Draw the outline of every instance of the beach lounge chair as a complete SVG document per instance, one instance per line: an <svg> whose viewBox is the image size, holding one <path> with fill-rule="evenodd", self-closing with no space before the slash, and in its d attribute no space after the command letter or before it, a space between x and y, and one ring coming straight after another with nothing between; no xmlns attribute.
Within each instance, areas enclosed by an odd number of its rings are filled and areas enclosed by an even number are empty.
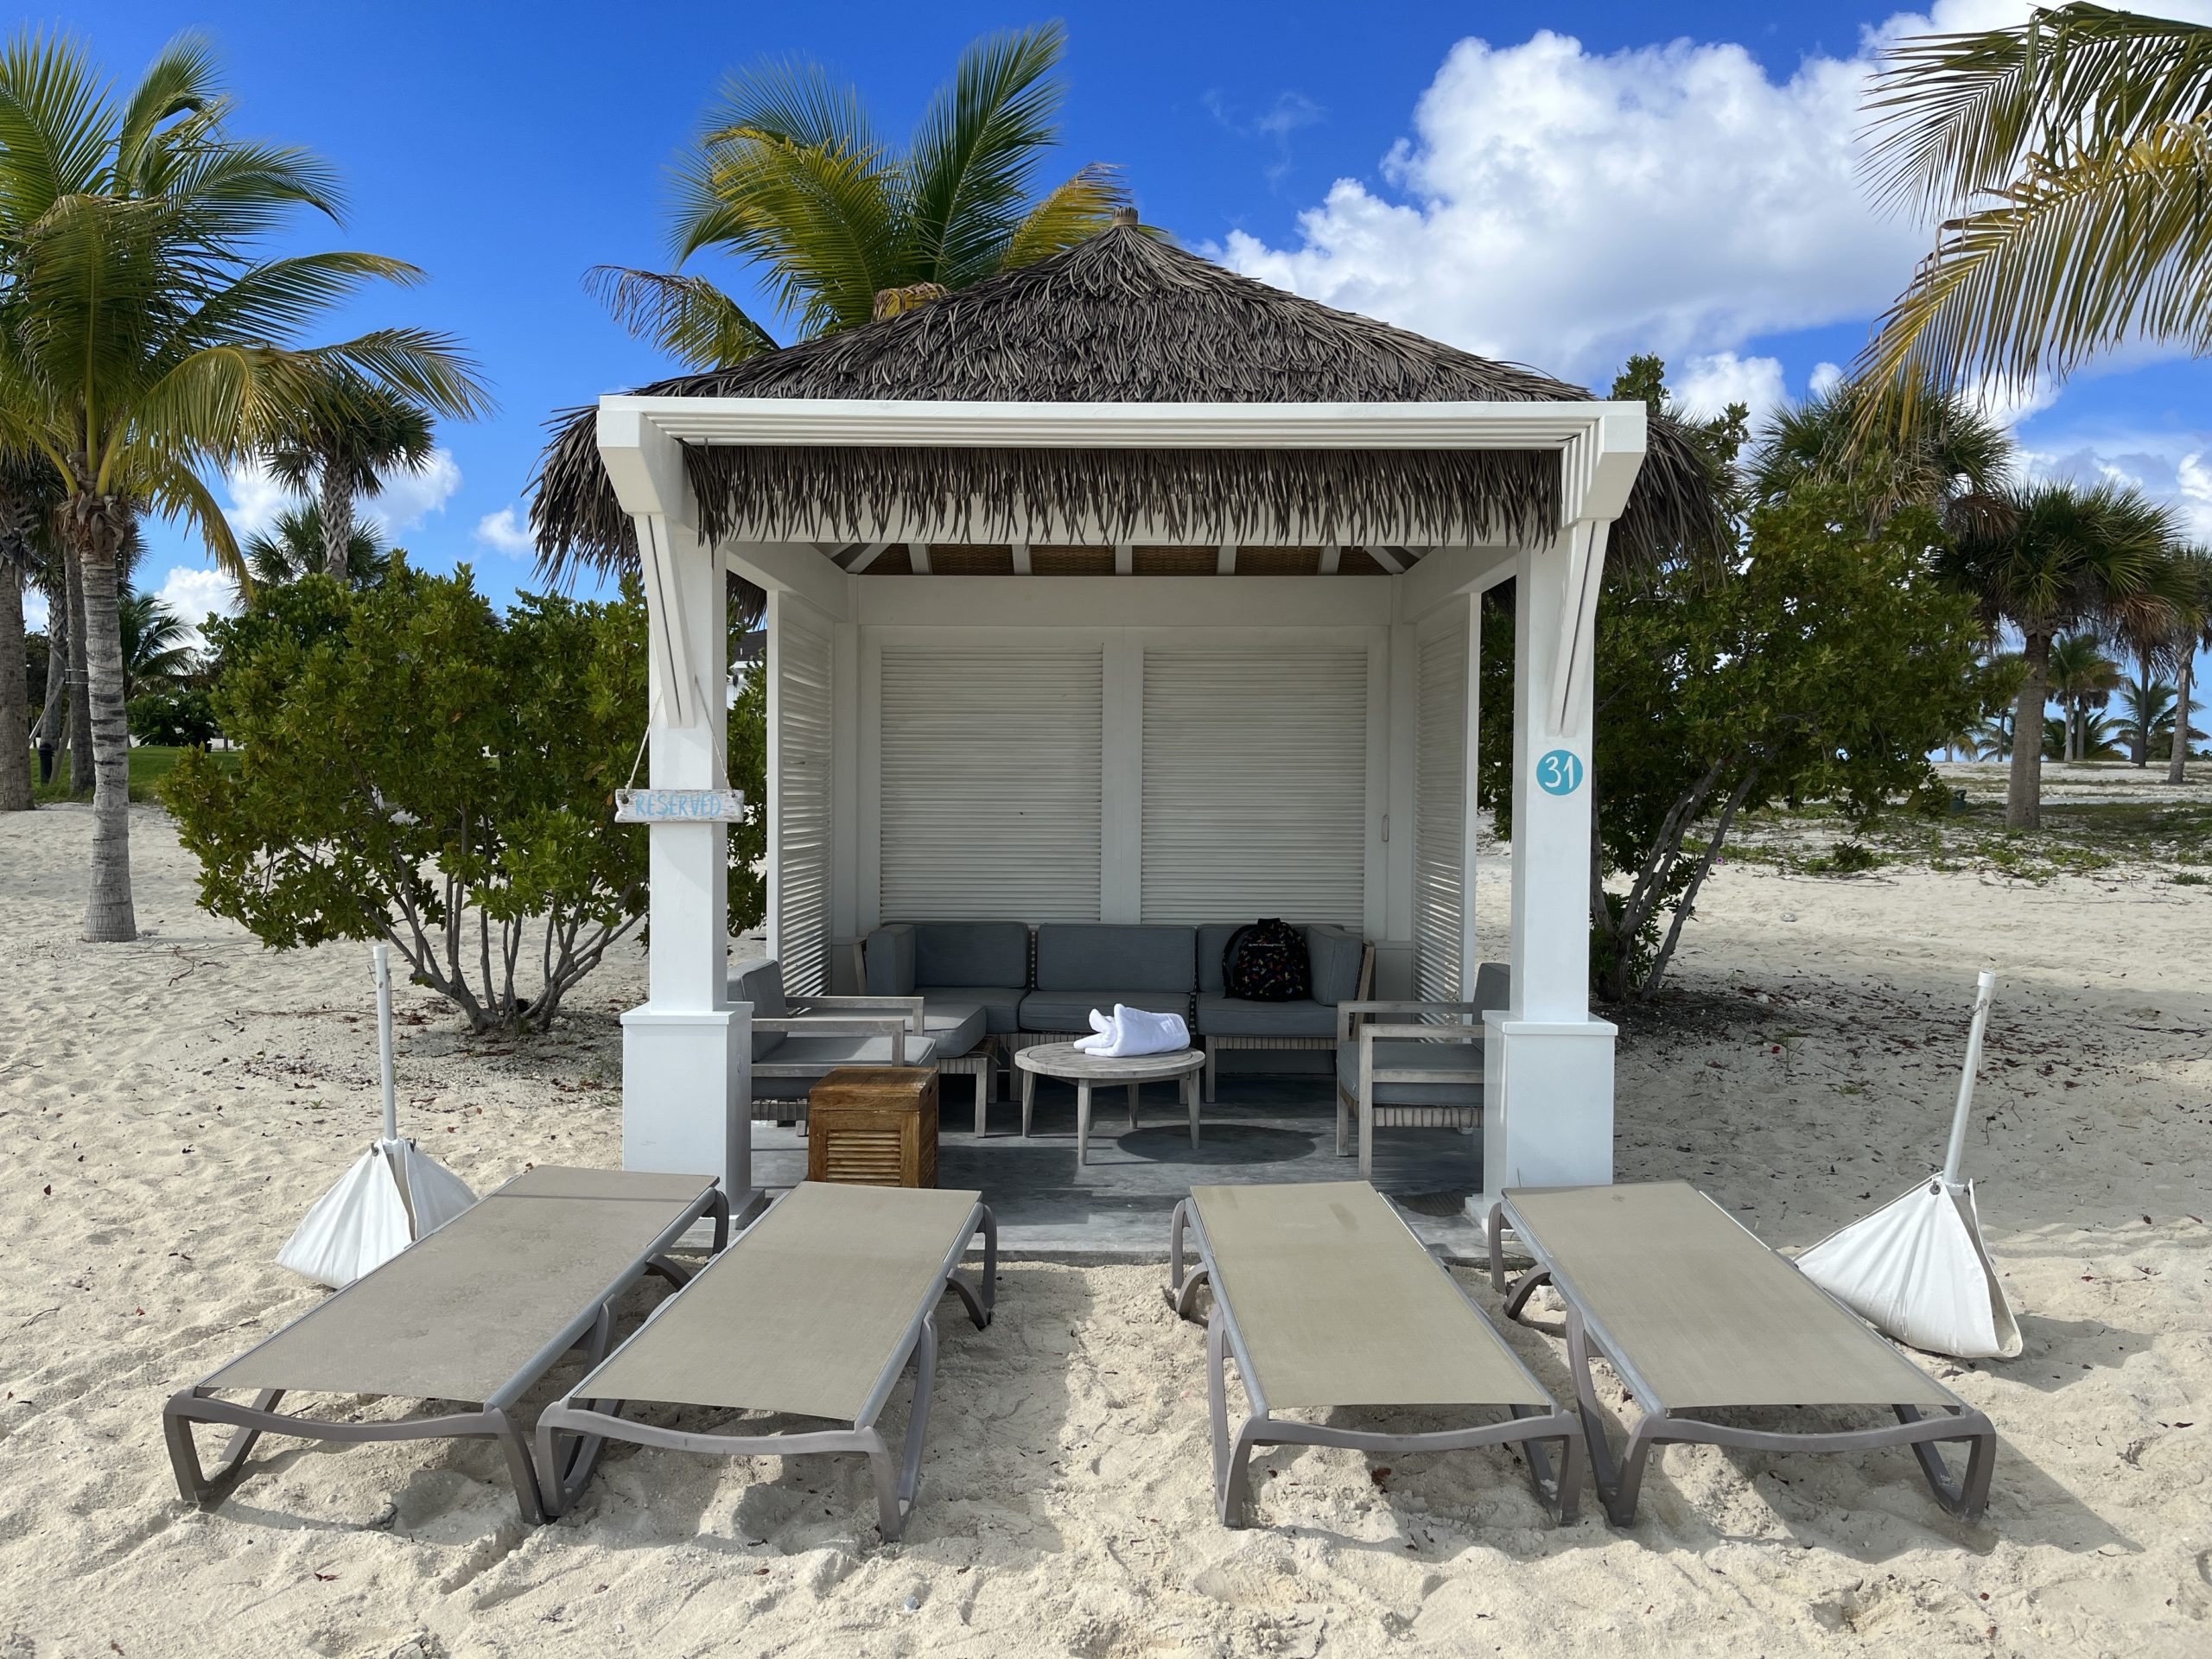
<svg viewBox="0 0 2212 1659"><path fill-rule="evenodd" d="M935 1307L948 1287L958 1294L977 1329L988 1325L995 1289L996 1223L977 1192L843 1185L806 1181L777 1203L611 1357L537 1419L539 1477L556 1513L573 1503L602 1439L728 1457L866 1452L873 1466L882 1538L897 1540L914 1497L931 1395L937 1347ZM772 1434L664 1429L622 1417L625 1403L751 1411L849 1421L851 1427ZM911 1358L918 1368L902 1460L896 1469L875 1421ZM973 1291L954 1272L976 1232L985 1242L980 1287Z"/></svg>
<svg viewBox="0 0 2212 1659"><path fill-rule="evenodd" d="M165 1405L164 1430L180 1491L187 1501L213 1508L245 1473L245 1458L263 1433L340 1442L487 1437L501 1443L523 1517L534 1524L546 1518L525 1433L511 1416L517 1402L572 1347L585 1340L592 1363L606 1353L615 1300L649 1270L681 1285L690 1274L664 1255L701 1218L712 1217L716 1251L727 1238L728 1202L710 1177L542 1166L524 1173ZM340 1422L277 1412L278 1401L293 1391L478 1402L467 1413L388 1421ZM229 1424L237 1429L212 1473L203 1471L194 1440L194 1423ZM256 1390L251 1406L215 1397L224 1390Z"/></svg>
<svg viewBox="0 0 2212 1659"><path fill-rule="evenodd" d="M1506 1292L1500 1227L1510 1226L1532 1255L1535 1265L1508 1294L1507 1313L1516 1318L1535 1287L1550 1282L1564 1298L1569 1361L1599 1490L1615 1523L1631 1522L1647 1463L1656 1446L1670 1442L1697 1442L1771 1452L1840 1452L1910 1444L1939 1501L1969 1519L1986 1507L1997 1440L1988 1418L1940 1384L1700 1192L1681 1182L1506 1192L1491 1213L1491 1268L1494 1287ZM1741 1427L1683 1414L1745 1408L1882 1408L1894 1412L1897 1423L1849 1431L1785 1432ZM1616 1469L1590 1371L1592 1351L1605 1354L1643 1413ZM1964 1477L1948 1473L1937 1444L1970 1442Z"/></svg>
<svg viewBox="0 0 2212 1659"><path fill-rule="evenodd" d="M1211 1286L1207 1366L1217 1504L1224 1524L1240 1525L1248 1500L1249 1454L1256 1444L1320 1445L1395 1454L1522 1443L1533 1485L1564 1524L1577 1512L1581 1428L1574 1414L1560 1408L1440 1262L1424 1248L1387 1201L1365 1182L1194 1187L1171 1222L1171 1306L1189 1319L1199 1285ZM1280 1410L1378 1407L1468 1408L1504 1410L1508 1419L1440 1431L1388 1433L1282 1418ZM1230 1443L1226 1400L1226 1357L1234 1356L1252 1412ZM1199 1265L1185 1272L1185 1232L1196 1235ZM1556 1478L1541 1441L1561 1442Z"/></svg>

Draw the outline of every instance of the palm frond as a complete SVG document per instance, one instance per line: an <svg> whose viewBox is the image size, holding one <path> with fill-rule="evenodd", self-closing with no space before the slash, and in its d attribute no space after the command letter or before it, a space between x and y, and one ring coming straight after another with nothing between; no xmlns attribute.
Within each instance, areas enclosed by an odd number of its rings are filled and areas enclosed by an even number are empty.
<svg viewBox="0 0 2212 1659"><path fill-rule="evenodd" d="M95 187L105 165L112 112L105 91L94 80L82 54L68 38L21 30L0 55L0 226L12 227L37 220L60 199Z"/></svg>
<svg viewBox="0 0 2212 1659"><path fill-rule="evenodd" d="M938 91L910 147L906 228L923 278L960 287L996 270L1008 235L1024 217L1029 175L1039 153L1057 142L1061 87L1054 74L1067 45L1065 26L1055 22L982 37L964 50L952 81Z"/></svg>
<svg viewBox="0 0 2212 1659"><path fill-rule="evenodd" d="M701 226L719 246L767 266L779 308L809 335L867 321L876 290L908 280L899 264L899 206L894 179L873 156L798 145L774 135L739 132L722 134L711 156L711 188L721 210Z"/></svg>
<svg viewBox="0 0 2212 1659"><path fill-rule="evenodd" d="M207 117L220 99L218 65L212 45L203 35L188 32L171 41L149 66L124 106L114 144L118 180L134 194L144 194L148 171L165 124L186 114Z"/></svg>
<svg viewBox="0 0 2212 1659"><path fill-rule="evenodd" d="M1130 195L1117 168L1090 163L1047 194L1011 231L998 262L1001 269L1015 269L1067 249L1110 226L1116 210L1130 204Z"/></svg>
<svg viewBox="0 0 2212 1659"><path fill-rule="evenodd" d="M709 369L732 365L760 352L777 350L779 342L707 277L602 264L591 269L585 276L585 287L626 331L695 368Z"/></svg>

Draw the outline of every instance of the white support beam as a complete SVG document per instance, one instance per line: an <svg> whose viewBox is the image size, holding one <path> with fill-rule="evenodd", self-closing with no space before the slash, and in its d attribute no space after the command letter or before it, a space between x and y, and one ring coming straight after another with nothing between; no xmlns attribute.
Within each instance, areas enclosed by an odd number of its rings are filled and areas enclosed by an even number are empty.
<svg viewBox="0 0 2212 1659"><path fill-rule="evenodd" d="M1011 543L1014 572L1019 575L1030 575L1033 572L1030 543L1025 540L1018 540Z"/></svg>
<svg viewBox="0 0 2212 1659"><path fill-rule="evenodd" d="M1323 544L1318 574L1327 575L1339 574L1341 557L1341 544L1334 542L1327 542Z"/></svg>
<svg viewBox="0 0 2212 1659"><path fill-rule="evenodd" d="M1390 575L1403 575L1408 568L1402 550L1376 545L1369 545L1363 550Z"/></svg>
<svg viewBox="0 0 2212 1659"><path fill-rule="evenodd" d="M1486 588L1512 574L1516 554L1513 548L1440 548L1431 549L1397 584L1400 620L1414 623L1456 595Z"/></svg>
<svg viewBox="0 0 2212 1659"><path fill-rule="evenodd" d="M929 543L920 540L909 540L906 544L912 573L917 575L931 575Z"/></svg>
<svg viewBox="0 0 2212 1659"><path fill-rule="evenodd" d="M850 620L849 575L807 543L730 541L723 542L721 550L733 571L769 591L794 593L835 621Z"/></svg>
<svg viewBox="0 0 2212 1659"><path fill-rule="evenodd" d="M893 543L887 541L877 541L865 543L857 556L846 569L849 574L859 574L867 570Z"/></svg>
<svg viewBox="0 0 2212 1659"><path fill-rule="evenodd" d="M1134 548L1131 543L1119 543L1114 546L1114 569L1116 575L1127 576L1134 574Z"/></svg>
<svg viewBox="0 0 2212 1659"><path fill-rule="evenodd" d="M1236 568L1236 558L1239 544L1233 541L1225 541L1219 545L1216 574L1225 575L1234 575Z"/></svg>

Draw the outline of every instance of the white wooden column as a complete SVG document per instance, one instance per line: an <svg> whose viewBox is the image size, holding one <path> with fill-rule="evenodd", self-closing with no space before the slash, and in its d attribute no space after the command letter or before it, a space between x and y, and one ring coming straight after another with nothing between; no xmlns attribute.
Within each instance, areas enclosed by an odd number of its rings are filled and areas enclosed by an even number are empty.
<svg viewBox="0 0 2212 1659"><path fill-rule="evenodd" d="M1588 1013L1592 696L1595 601L1607 525L1585 520L1546 543L1522 548L1517 556L1514 728L1510 1007L1486 1015L1484 1194L1469 1207L1483 1216L1499 1191L1514 1186L1609 1184L1612 1179L1613 1027ZM1469 813L1470 868L1474 816Z"/></svg>
<svg viewBox="0 0 2212 1659"><path fill-rule="evenodd" d="M757 1203L750 1173L751 1009L730 1005L727 994L727 830L720 823L664 823L649 826L649 1001L624 1014L624 1167L716 1176L741 1218ZM723 565L696 530L696 515L677 445L636 413L602 410L599 442L611 478L636 530L648 613L650 784L655 789L707 790L727 787L726 610Z"/></svg>

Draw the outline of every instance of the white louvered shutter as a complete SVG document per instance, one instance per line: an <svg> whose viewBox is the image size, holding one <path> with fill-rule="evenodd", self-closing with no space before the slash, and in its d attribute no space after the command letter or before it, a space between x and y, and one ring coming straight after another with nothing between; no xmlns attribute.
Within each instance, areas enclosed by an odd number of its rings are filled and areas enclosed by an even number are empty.
<svg viewBox="0 0 2212 1659"><path fill-rule="evenodd" d="M1440 632L1419 646L1415 707L1414 933L1416 995L1422 1000L1461 1001L1465 924L1466 709L1469 634L1465 624Z"/></svg>
<svg viewBox="0 0 2212 1659"><path fill-rule="evenodd" d="M1363 647L1263 651L1206 646L1147 648L1143 671L1141 912L1144 921L1185 924L1263 917L1361 926L1364 894L1368 654Z"/></svg>
<svg viewBox="0 0 2212 1659"><path fill-rule="evenodd" d="M776 674L778 740L775 810L778 848L772 862L773 933L770 948L780 962L785 988L797 994L826 993L830 943L832 645L829 636L799 623L787 607L778 618Z"/></svg>
<svg viewBox="0 0 2212 1659"><path fill-rule="evenodd" d="M885 645L880 682L880 912L885 921L1003 919L1096 921L1100 912L1103 652L1097 646L1052 649L953 648Z"/></svg>

